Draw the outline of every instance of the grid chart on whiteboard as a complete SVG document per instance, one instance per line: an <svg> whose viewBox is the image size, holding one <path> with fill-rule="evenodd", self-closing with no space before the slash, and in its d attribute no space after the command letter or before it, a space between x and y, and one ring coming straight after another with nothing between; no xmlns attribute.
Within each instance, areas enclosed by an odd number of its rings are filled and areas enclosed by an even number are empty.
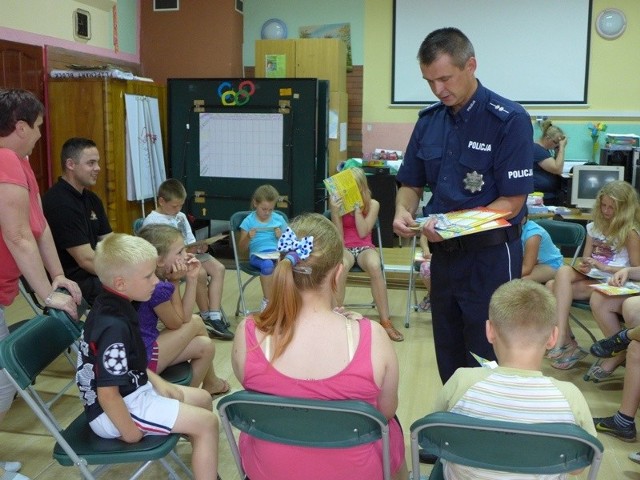
<svg viewBox="0 0 640 480"><path fill-rule="evenodd" d="M265 114L251 113L201 113L199 118L200 126L200 176L209 177L276 179L283 179L283 115L276 113Z"/></svg>

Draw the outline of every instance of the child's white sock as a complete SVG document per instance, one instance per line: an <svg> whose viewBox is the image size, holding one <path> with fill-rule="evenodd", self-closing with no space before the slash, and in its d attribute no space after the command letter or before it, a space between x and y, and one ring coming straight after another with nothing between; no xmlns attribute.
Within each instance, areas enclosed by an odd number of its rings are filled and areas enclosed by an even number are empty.
<svg viewBox="0 0 640 480"><path fill-rule="evenodd" d="M263 297L260 308L260 312L263 312L266 308L268 304L268 299L264 298Z"/></svg>
<svg viewBox="0 0 640 480"><path fill-rule="evenodd" d="M208 316L209 319L214 320L220 320L222 319L221 312L218 310L211 310L207 312Z"/></svg>

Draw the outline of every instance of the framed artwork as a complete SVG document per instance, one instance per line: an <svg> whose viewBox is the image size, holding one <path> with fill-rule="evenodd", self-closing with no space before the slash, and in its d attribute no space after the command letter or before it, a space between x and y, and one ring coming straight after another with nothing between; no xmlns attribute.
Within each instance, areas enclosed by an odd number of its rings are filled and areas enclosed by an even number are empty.
<svg viewBox="0 0 640 480"><path fill-rule="evenodd" d="M179 4L179 0L154 0L153 11L177 11L180 9Z"/></svg>

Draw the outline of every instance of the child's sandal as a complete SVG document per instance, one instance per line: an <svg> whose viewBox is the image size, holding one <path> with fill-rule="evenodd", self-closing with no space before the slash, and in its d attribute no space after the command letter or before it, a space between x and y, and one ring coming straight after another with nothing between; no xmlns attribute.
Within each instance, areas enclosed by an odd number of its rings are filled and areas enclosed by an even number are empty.
<svg viewBox="0 0 640 480"><path fill-rule="evenodd" d="M555 359L551 364L552 367L557 369L564 370L568 370L574 367L576 363L588 355L588 352L584 351L578 345L572 350L571 350L566 354L562 356Z"/></svg>
<svg viewBox="0 0 640 480"><path fill-rule="evenodd" d="M404 336L393 326L390 320L386 320L379 322L385 330L391 340L396 342L400 342L404 340Z"/></svg>

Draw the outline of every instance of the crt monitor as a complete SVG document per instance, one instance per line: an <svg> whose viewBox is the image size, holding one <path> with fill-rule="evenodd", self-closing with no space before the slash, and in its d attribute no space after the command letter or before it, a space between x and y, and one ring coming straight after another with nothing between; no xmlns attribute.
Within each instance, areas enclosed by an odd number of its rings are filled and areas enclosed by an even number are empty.
<svg viewBox="0 0 640 480"><path fill-rule="evenodd" d="M581 165L573 168L573 173L571 187L571 204L578 208L585 209L592 209L598 192L604 185L612 181L620 180L624 180L624 173L625 167L621 166L597 165Z"/></svg>

